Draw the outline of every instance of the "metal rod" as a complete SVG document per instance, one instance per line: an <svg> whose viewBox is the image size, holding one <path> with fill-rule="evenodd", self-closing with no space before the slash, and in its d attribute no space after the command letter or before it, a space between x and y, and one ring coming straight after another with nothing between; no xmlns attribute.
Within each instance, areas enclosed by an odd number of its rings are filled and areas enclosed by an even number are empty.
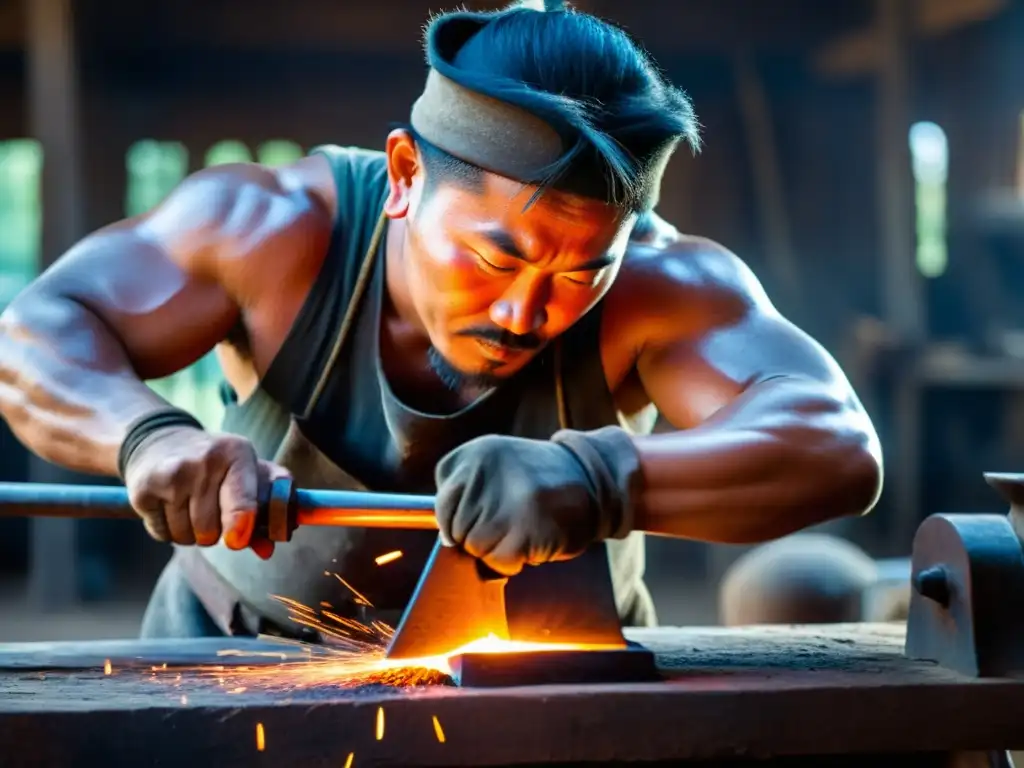
<svg viewBox="0 0 1024 768"><path fill-rule="evenodd" d="M375 509L299 509L296 523L301 526L356 527L417 530L437 530L437 522L434 512L412 509L379 510Z"/></svg>
<svg viewBox="0 0 1024 768"><path fill-rule="evenodd" d="M416 529L429 530L437 528L435 513L435 497L428 496L352 491L297 490L295 494L298 525Z"/></svg>
<svg viewBox="0 0 1024 768"><path fill-rule="evenodd" d="M358 491L295 490L298 525L420 529L437 529L434 514L435 499L430 496L378 493ZM0 517L30 517L139 519L130 504L127 490L123 487L29 483L0 483Z"/></svg>

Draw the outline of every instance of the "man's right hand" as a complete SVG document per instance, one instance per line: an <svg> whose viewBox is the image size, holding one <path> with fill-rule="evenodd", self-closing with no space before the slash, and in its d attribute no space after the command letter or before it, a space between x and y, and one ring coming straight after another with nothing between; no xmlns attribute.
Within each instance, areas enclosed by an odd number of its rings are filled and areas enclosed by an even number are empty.
<svg viewBox="0 0 1024 768"><path fill-rule="evenodd" d="M134 451L125 472L125 482L132 505L143 520L147 530L154 539L185 545L213 546L222 538L230 549L239 550L250 547L264 560L273 553L273 542L253 537L259 488L289 474L280 466L260 460L250 442L238 436L210 433L189 427L170 427L154 433Z"/></svg>

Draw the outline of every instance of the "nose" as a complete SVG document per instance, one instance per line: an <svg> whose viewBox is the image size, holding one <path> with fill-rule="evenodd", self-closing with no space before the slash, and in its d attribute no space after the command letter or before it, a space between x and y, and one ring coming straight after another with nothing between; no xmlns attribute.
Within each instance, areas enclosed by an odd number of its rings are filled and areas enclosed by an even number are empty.
<svg viewBox="0 0 1024 768"><path fill-rule="evenodd" d="M513 334L522 335L537 331L547 322L546 306L549 292L546 280L540 276L522 275L490 308L490 319L497 326Z"/></svg>

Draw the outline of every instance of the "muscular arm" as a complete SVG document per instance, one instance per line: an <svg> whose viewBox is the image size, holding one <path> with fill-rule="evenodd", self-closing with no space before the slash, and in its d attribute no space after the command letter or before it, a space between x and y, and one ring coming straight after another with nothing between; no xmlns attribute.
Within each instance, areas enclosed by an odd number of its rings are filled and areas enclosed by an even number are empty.
<svg viewBox="0 0 1024 768"><path fill-rule="evenodd" d="M186 368L215 346L256 301L261 283L287 290L289 275L279 274L298 236L306 243L317 239L307 235L326 216L303 195L282 187L278 176L256 166L226 166L201 172L187 179L159 206L146 215L99 230L76 245L17 297L0 318L0 413L27 448L43 458L77 471L116 475L117 452L127 426L143 413L168 405L142 382Z"/></svg>
<svg viewBox="0 0 1024 768"><path fill-rule="evenodd" d="M832 518L867 513L877 500L881 484L881 455L874 428L836 362L822 347L776 312L751 272L734 256L706 240L686 241L643 265L639 281L647 282L637 368L644 390L662 414L678 431L635 439L647 485L636 527L650 532L726 543L748 543L772 539Z"/></svg>

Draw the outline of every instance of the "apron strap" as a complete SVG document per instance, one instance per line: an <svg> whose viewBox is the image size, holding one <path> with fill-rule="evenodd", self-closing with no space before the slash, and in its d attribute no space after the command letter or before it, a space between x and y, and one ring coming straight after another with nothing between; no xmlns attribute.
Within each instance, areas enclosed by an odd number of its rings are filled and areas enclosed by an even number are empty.
<svg viewBox="0 0 1024 768"><path fill-rule="evenodd" d="M351 298L332 348L302 415L303 420L309 418L323 392L355 324L358 312L369 286L387 222L386 215L382 210L363 260Z"/></svg>

